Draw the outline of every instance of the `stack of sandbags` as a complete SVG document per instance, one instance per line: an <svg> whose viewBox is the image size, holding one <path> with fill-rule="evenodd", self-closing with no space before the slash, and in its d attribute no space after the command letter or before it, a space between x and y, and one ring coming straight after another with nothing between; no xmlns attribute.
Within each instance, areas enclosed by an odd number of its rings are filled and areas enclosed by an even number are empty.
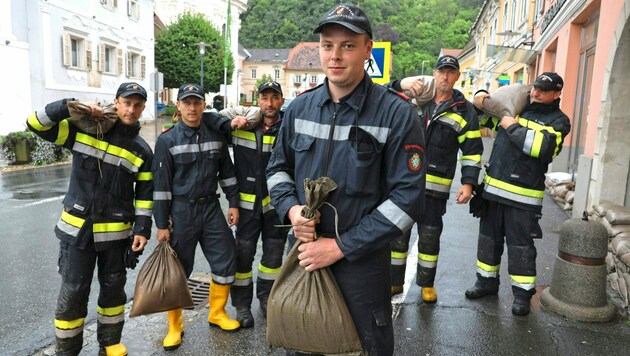
<svg viewBox="0 0 630 356"><path fill-rule="evenodd" d="M619 293L623 302L623 306L628 308L630 299L630 207L624 207L607 201L603 201L595 206L588 212L592 219L601 223L607 228L609 239L608 254L605 260L608 272L608 279L613 289Z"/></svg>
<svg viewBox="0 0 630 356"><path fill-rule="evenodd" d="M572 210L572 208L575 192L575 185L570 174L561 172L546 173L545 185L548 192L552 197L555 200L563 206L563 210L567 211Z"/></svg>

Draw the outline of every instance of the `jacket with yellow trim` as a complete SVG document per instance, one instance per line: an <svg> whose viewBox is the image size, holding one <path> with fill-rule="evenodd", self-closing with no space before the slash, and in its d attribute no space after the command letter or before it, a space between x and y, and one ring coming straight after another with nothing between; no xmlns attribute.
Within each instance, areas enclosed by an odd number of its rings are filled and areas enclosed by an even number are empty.
<svg viewBox="0 0 630 356"><path fill-rule="evenodd" d="M198 129L188 127L181 119L174 127L163 133L157 139L155 149L155 156L153 161L154 191L154 216L157 227L161 229L168 228L173 199L199 200L212 197L217 194L217 190L220 185L226 195L230 208L238 208L238 187L233 165L228 150L227 140L222 133L212 130L205 125L201 125Z"/></svg>
<svg viewBox="0 0 630 356"><path fill-rule="evenodd" d="M438 104L432 112L433 105L427 104L420 107L418 111L422 123L426 123L427 157L427 178L426 193L431 196L443 199L448 199L452 182L456 170L458 153L461 149L461 184L469 184L476 188L481 168L481 158L483 151L483 146L479 129L479 123L475 107L457 90L453 90L453 98Z"/></svg>
<svg viewBox="0 0 630 356"><path fill-rule="evenodd" d="M228 117L204 112L204 122L211 127L225 133L233 146L235 168L239 189L240 200L239 207L251 211L255 214L266 213L274 210L270 202L265 175L272 149L282 121L282 117L273 125L268 127L264 125L264 119L257 125L252 128L246 129L232 130L230 126L231 121Z"/></svg>
<svg viewBox="0 0 630 356"><path fill-rule="evenodd" d="M93 135L85 133L74 126L67 120L70 116L66 103L74 99L64 99L49 104L33 113L27 120L28 128L45 140L69 149L72 153L72 169L68 191L63 201L64 209L62 216L55 229L57 237L81 248L88 244L88 237L93 234L96 250L102 250L115 243L126 240L130 234L140 235L150 238L152 222L151 218L153 205L153 186L151 168L153 154L148 144L138 135L140 128L139 124L132 126L124 125L119 119L109 131L102 135Z"/></svg>
<svg viewBox="0 0 630 356"><path fill-rule="evenodd" d="M366 72L363 80L355 90L337 103L331 99L328 88L328 80L323 84L296 97L286 111L267 169L267 182L272 202L282 222L289 223L287 214L292 205L305 205L304 178L316 179L323 176L331 177L339 186L326 200L336 208L340 238L336 242L346 259L352 262L388 246L391 240L405 232L421 217L424 207L425 168L424 133L413 105L386 88L374 84ZM334 210L324 205L319 210L322 216L316 230L324 237L334 237L336 219Z"/></svg>
<svg viewBox="0 0 630 356"><path fill-rule="evenodd" d="M531 103L525 107L518 118L518 124L514 124L505 129L500 126L497 118L487 116L481 119L481 125L496 130L497 134L490 159L486 165L485 188L484 198L494 201L530 210L541 211L545 187L544 182L548 166L561 150L564 139L569 132L571 127L569 118L559 108L560 98L551 104Z"/></svg>

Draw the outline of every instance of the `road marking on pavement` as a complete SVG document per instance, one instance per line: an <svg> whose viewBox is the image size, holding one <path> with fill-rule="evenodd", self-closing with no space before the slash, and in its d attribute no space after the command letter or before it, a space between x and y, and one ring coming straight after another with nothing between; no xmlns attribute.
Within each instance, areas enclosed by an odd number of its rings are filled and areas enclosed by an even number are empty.
<svg viewBox="0 0 630 356"><path fill-rule="evenodd" d="M50 202L58 201L63 199L65 195L62 195L62 196L44 199L29 203L19 206L16 207L18 208L22 208L34 206Z"/></svg>
<svg viewBox="0 0 630 356"><path fill-rule="evenodd" d="M411 238L410 243L411 249L408 254L403 288L403 293L393 296L391 301L392 303L392 320L396 319L399 313L403 303L411 287L415 284L415 280L417 260L418 253L417 242L417 238Z"/></svg>

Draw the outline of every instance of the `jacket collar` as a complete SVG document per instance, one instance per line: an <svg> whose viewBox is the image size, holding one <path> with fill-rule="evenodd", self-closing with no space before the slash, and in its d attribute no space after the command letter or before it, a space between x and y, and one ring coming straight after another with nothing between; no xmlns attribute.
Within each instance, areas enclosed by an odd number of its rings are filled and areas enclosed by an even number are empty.
<svg viewBox="0 0 630 356"><path fill-rule="evenodd" d="M374 84L370 76L364 70L364 75L363 79L351 93L347 95L342 98L342 103L350 106L356 111L360 112L363 108L365 104L365 100L368 94L374 85ZM332 101L329 90L329 83L328 78L326 78L323 87L326 89L320 91L320 96L318 102L318 106L323 106L328 100Z"/></svg>
<svg viewBox="0 0 630 356"><path fill-rule="evenodd" d="M117 120L114 126L112 127L111 132L116 132L122 135L133 138L134 137L138 135L141 127L139 122L136 122L136 123L132 125L128 125L124 124L121 120Z"/></svg>
<svg viewBox="0 0 630 356"><path fill-rule="evenodd" d="M179 121L176 126L187 138L190 138L197 133L198 133L203 136L205 136L205 126L203 123L197 128L192 128L186 125L183 121L184 120L179 120Z"/></svg>
<svg viewBox="0 0 630 356"><path fill-rule="evenodd" d="M546 114L546 113L550 113L556 110L559 110L560 106L560 98L557 99L553 102L549 104L537 103L539 102L532 103L530 102L530 98L528 95L528 99L527 99L529 104L527 104L523 111L534 111Z"/></svg>

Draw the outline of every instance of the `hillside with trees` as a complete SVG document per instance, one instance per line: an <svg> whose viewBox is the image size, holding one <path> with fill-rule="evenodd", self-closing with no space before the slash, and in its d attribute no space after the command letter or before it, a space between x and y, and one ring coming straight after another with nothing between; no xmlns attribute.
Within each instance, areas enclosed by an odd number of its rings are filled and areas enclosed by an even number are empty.
<svg viewBox="0 0 630 356"><path fill-rule="evenodd" d="M401 78L405 76L420 74L422 61L429 61L424 68L429 68L435 62L441 48L463 48L470 38L468 32L474 21L484 0L366 0L356 1L366 12L371 20L375 41L392 41L393 63L392 78ZM319 22L321 16L330 8L340 2L335 0L249 0L249 9L241 15L240 42L247 48L291 48L301 41L318 41L319 37L312 32Z"/></svg>

